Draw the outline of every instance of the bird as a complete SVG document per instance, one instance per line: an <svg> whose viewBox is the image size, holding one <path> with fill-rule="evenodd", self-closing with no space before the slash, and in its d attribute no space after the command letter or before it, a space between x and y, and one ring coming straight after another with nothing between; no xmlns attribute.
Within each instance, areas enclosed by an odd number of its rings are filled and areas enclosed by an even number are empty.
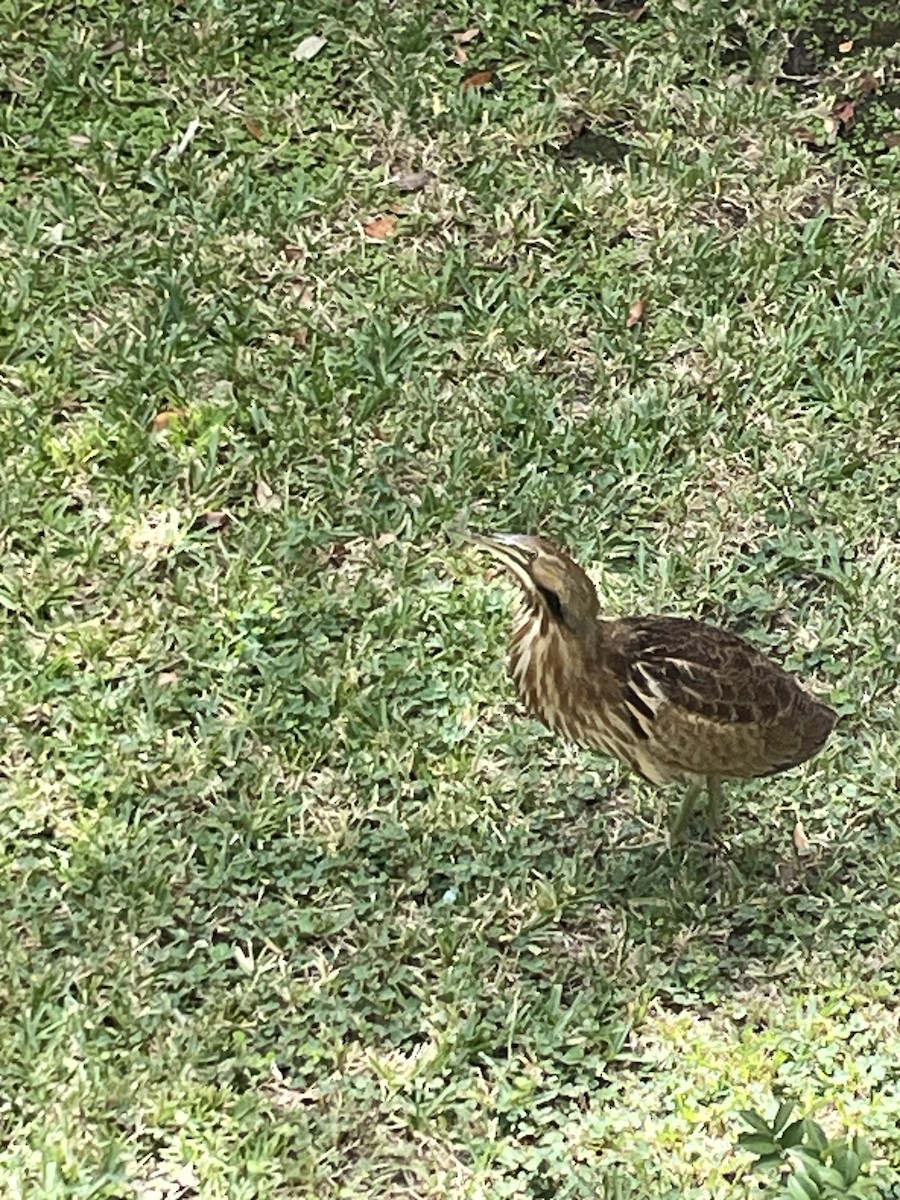
<svg viewBox="0 0 900 1200"><path fill-rule="evenodd" d="M527 710L550 730L582 748L599 751L620 761L652 785L686 782L685 796L669 831L672 843L682 840L705 784L708 795L706 814L709 832L716 837L721 822L722 780L767 777L795 767L823 750L837 719L837 712L813 696L748 640L718 626L691 618L661 615L602 617L597 592L586 572L556 543L537 535L464 532L463 538L491 555L510 574L521 591L521 605L514 619L508 671Z"/></svg>

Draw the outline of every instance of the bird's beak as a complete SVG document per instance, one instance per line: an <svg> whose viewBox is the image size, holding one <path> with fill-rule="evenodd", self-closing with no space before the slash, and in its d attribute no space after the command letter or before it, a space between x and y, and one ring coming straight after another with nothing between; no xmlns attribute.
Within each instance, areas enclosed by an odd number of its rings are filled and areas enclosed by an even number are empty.
<svg viewBox="0 0 900 1200"><path fill-rule="evenodd" d="M475 545L490 552L499 557L503 557L510 552L524 554L533 553L535 539L527 535L503 533L485 533L467 530L463 530L459 533L463 540Z"/></svg>
<svg viewBox="0 0 900 1200"><path fill-rule="evenodd" d="M533 552L537 539L529 535L505 533L485 533L463 529L460 534L463 540L490 550L499 550L505 548L517 548L524 551Z"/></svg>
<svg viewBox="0 0 900 1200"><path fill-rule="evenodd" d="M536 548L537 539L527 535L503 533L483 533L466 530L459 534L464 540L486 551L520 578L528 576L528 566Z"/></svg>

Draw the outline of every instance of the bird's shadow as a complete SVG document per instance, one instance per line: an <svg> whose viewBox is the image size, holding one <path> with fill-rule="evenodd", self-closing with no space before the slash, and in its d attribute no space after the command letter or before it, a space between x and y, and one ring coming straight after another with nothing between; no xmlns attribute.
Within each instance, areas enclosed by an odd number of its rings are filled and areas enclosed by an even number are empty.
<svg viewBox="0 0 900 1200"><path fill-rule="evenodd" d="M871 969L883 960L878 948L895 940L900 887L891 868L894 825L875 809L859 815L845 835L796 844L793 823L783 812L766 821L732 812L720 839L711 842L700 826L685 842L671 846L657 805L655 817L643 817L636 793L626 782L607 791L600 803L586 805L573 796L567 805L570 819L559 833L557 847L563 862L580 855L579 877L588 891L621 916L631 946L643 946L648 957L672 965L688 937L698 954L722 965L720 973L709 967L718 986L733 982L743 962L782 964L798 954L807 961L827 958L831 964L852 964L854 971Z"/></svg>

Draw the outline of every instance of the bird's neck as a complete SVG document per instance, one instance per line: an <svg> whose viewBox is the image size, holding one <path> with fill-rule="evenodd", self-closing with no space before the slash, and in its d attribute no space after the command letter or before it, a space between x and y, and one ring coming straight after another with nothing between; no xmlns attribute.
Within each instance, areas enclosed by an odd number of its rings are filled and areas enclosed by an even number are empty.
<svg viewBox="0 0 900 1200"><path fill-rule="evenodd" d="M510 673L520 697L530 711L551 728L575 741L575 731L567 728L567 716L572 710L570 695L587 683L595 653L596 631L591 630L588 637L582 638L553 619L543 606L525 601L516 616L511 640Z"/></svg>

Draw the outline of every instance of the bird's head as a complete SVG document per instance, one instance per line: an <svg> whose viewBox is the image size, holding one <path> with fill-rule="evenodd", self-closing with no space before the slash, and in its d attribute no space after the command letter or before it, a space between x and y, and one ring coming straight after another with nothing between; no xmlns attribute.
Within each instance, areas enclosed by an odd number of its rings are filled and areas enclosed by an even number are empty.
<svg viewBox="0 0 900 1200"><path fill-rule="evenodd" d="M564 552L547 539L530 535L465 533L466 539L486 551L507 569L523 590L527 604L539 611L544 610L553 622L577 632L584 630L597 616L599 605L594 586L584 571Z"/></svg>

